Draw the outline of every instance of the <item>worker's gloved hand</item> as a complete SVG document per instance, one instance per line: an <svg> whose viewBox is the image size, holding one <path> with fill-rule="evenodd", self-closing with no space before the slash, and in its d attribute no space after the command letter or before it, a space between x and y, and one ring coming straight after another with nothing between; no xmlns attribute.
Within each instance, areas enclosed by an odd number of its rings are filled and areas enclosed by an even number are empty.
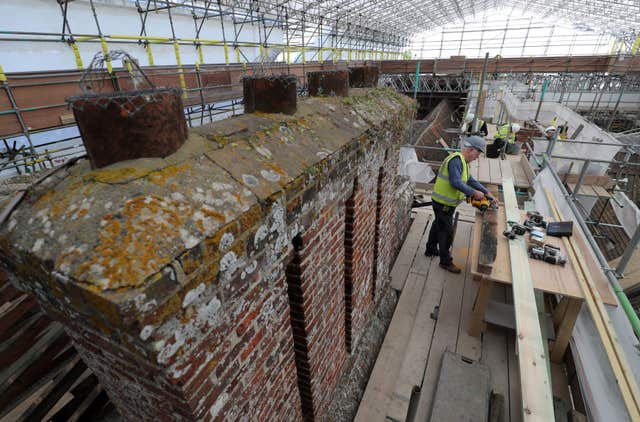
<svg viewBox="0 0 640 422"><path fill-rule="evenodd" d="M478 200L482 200L484 197L484 193L480 192L482 191L474 190L473 194L471 196L473 199Z"/></svg>

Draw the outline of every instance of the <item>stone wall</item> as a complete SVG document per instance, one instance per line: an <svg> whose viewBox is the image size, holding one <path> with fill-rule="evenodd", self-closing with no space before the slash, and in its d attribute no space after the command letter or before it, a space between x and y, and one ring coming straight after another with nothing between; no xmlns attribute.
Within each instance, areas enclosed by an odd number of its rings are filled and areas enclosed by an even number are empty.
<svg viewBox="0 0 640 422"><path fill-rule="evenodd" d="M243 115L192 130L183 148L165 159L140 159L92 171L85 160L63 168L32 188L0 230L0 248L3 263L22 287L34 293L48 313L63 323L84 360L95 373L126 420L312 420L325 413L341 375L348 353L355 348L381 289L387 284L390 268L409 221L408 207L400 207L412 186L396 181L398 149L404 130L415 115L415 102L386 89L354 89L347 98L311 98L299 102L296 115L264 114Z"/></svg>

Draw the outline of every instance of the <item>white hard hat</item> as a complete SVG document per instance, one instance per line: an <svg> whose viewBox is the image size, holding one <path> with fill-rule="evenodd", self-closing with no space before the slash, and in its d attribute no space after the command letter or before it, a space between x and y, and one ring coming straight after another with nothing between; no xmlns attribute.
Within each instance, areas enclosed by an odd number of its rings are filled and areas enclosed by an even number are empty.
<svg viewBox="0 0 640 422"><path fill-rule="evenodd" d="M545 129L545 133L550 131L554 131L554 132L556 131L556 127L554 126L550 126Z"/></svg>
<svg viewBox="0 0 640 422"><path fill-rule="evenodd" d="M515 123L512 123L511 126L512 132L514 133L518 132L521 128L519 124Z"/></svg>
<svg viewBox="0 0 640 422"><path fill-rule="evenodd" d="M474 114L472 113L467 113L465 117L465 121L468 123L472 122L474 118Z"/></svg>

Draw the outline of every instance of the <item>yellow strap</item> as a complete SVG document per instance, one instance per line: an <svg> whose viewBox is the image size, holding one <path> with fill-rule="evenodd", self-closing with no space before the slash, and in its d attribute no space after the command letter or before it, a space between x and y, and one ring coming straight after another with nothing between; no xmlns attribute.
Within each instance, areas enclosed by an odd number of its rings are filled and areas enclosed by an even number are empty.
<svg viewBox="0 0 640 422"><path fill-rule="evenodd" d="M350 62L351 60L351 49L348 49L347 62Z"/></svg>
<svg viewBox="0 0 640 422"><path fill-rule="evenodd" d="M75 58L77 68L79 69L83 69L84 68L81 56L77 45L75 41L70 44L71 45Z"/></svg>
<svg viewBox="0 0 640 422"><path fill-rule="evenodd" d="M101 44L102 50L106 60L107 70L109 74L113 74L113 70L111 61L106 40L104 37L101 37Z"/></svg>
<svg viewBox="0 0 640 422"><path fill-rule="evenodd" d="M199 58L200 63L204 63L203 52L202 44L200 44L198 48ZM225 57L227 61L227 65L228 64L228 60L226 48L226 43L225 45Z"/></svg>
<svg viewBox="0 0 640 422"><path fill-rule="evenodd" d="M640 36L638 36L635 40L632 47L631 52L632 55L635 55L637 52L640 46Z"/></svg>
<svg viewBox="0 0 640 422"><path fill-rule="evenodd" d="M241 56L239 47L235 47L236 59L237 63L241 63Z"/></svg>
<svg viewBox="0 0 640 422"><path fill-rule="evenodd" d="M0 82L7 82L7 79L5 74L4 73L2 66L0 64Z"/></svg>
<svg viewBox="0 0 640 422"><path fill-rule="evenodd" d="M259 52L260 62L263 63L264 61L264 49L263 44L259 44Z"/></svg>
<svg viewBox="0 0 640 422"><path fill-rule="evenodd" d="M130 73L134 72L133 71L132 65L131 65L130 61L126 60L126 63L127 71Z"/></svg>
<svg viewBox="0 0 640 422"><path fill-rule="evenodd" d="M610 55L613 55L616 49L618 42L617 38L616 40L615 38L613 44L611 48Z"/></svg>
<svg viewBox="0 0 640 422"><path fill-rule="evenodd" d="M303 65L306 64L305 49L304 45L302 48L301 55L302 63Z"/></svg>
<svg viewBox="0 0 640 422"><path fill-rule="evenodd" d="M148 58L149 66L154 66L154 60L152 51L150 43L146 43L145 46L147 53Z"/></svg>
<svg viewBox="0 0 640 422"><path fill-rule="evenodd" d="M183 91L183 96L186 100L187 97L186 84L185 78L183 72L181 61L178 42L175 39L173 43L174 44L174 48L178 70L180 82L181 87Z"/></svg>
<svg viewBox="0 0 640 422"><path fill-rule="evenodd" d="M290 46L287 46L286 56L286 60L287 64L290 64Z"/></svg>
<svg viewBox="0 0 640 422"><path fill-rule="evenodd" d="M268 62L270 61L269 53L269 49L266 45L265 47L265 51L264 49L265 57L265 61Z"/></svg>
<svg viewBox="0 0 640 422"><path fill-rule="evenodd" d="M319 63L323 63L323 50L321 47L318 51L318 61Z"/></svg>

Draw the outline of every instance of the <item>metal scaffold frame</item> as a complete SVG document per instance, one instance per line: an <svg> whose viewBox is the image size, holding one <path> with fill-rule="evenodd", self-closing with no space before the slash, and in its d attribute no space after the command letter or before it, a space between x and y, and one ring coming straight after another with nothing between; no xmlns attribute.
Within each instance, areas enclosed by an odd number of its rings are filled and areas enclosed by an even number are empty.
<svg viewBox="0 0 640 422"><path fill-rule="evenodd" d="M242 112L238 75L262 73L294 73L300 77L303 92L308 71L371 61L381 67L385 62L391 65L383 74L382 83L403 91L411 91L416 86L422 92L474 91L475 85L468 86L480 70L467 68L466 61L452 72L435 60L432 71L424 69L417 82L406 75L414 72L400 64L411 57L417 34L441 27L441 38L428 41L439 45L439 57L448 49L445 34L453 37L454 53L462 53L464 43L479 38L478 56L495 41L501 48L520 41L510 31L524 31L520 55L526 54L528 43L546 43L545 54L555 44L569 42L578 47L581 39L556 32L541 38L535 32L541 24L531 17L518 18L519 12L536 9L539 16L556 17L561 11L571 16L574 28L599 32L598 43L605 43L603 33L615 37L612 54L637 54L640 43L640 5L636 2L612 2L608 0L571 0L567 2L513 2L457 0L449 3L381 0L377 2L362 0L290 0L282 2L271 0L57 0L59 31L18 26L0 31L0 43L20 45L24 43L61 43L73 53L76 69L85 68L87 46L107 56L105 80L115 90L127 89L134 77L130 64L111 63L109 51L130 46L142 47L153 78L162 80L181 88L185 99L185 111L189 125L203 124L217 118ZM16 120L13 131L0 131L0 139L7 141L4 167L33 171L53 164L52 157L72 156L82 150L78 136L74 137L79 147L56 147L56 141L45 142L51 148L35 148L32 135L48 127L73 126L73 121L61 118L56 124L32 125L29 120L33 113L57 110L63 102L24 105L19 92L44 84L54 86L73 83L76 74L64 71L54 74L66 78L64 82L49 80L53 74L10 74L8 79L0 69L0 82L10 108L0 110L0 119L9 116ZM640 89L638 76L626 75L624 69L613 74L604 71L580 75L570 74L567 65L567 73L550 74L533 71L529 74L513 73L535 85L542 78L550 81L549 91L562 89L567 99L586 92L634 92ZM104 11L116 6L138 16L140 26L130 25L120 33L110 32ZM172 51L174 65L156 65L159 51ZM593 120L614 119L604 115L595 103L588 112ZM193 32L178 31L177 22L186 18L193 21ZM487 17L487 12L502 8L505 12L505 22ZM79 25L75 11L88 9L87 21L92 25ZM606 112L618 117L617 105L623 108L625 102L621 93L615 109L608 107ZM16 139L25 144L20 153L11 144ZM206 29L213 26L220 29L214 39ZM502 71L511 71L499 55ZM62 142L69 141L69 136L59 137ZM555 20L545 27L555 27ZM472 22L480 19L480 27ZM227 71L226 79L219 75ZM73 31L82 26L83 32Z"/></svg>

